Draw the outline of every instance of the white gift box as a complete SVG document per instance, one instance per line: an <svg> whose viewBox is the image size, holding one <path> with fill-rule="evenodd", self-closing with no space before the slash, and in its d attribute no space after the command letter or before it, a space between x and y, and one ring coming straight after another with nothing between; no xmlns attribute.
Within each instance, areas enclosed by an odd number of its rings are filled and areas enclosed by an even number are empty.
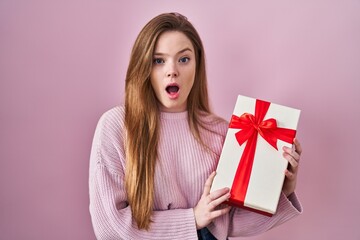
<svg viewBox="0 0 360 240"><path fill-rule="evenodd" d="M300 114L300 110L252 98L239 95L233 112L233 116L229 125L224 144L217 168L217 173L212 185L211 192L221 188L227 187L231 189L231 196L228 203L235 206L242 207L270 216L276 212L277 207L285 176L285 170L289 162L283 156L283 146L291 147L296 130Z"/></svg>

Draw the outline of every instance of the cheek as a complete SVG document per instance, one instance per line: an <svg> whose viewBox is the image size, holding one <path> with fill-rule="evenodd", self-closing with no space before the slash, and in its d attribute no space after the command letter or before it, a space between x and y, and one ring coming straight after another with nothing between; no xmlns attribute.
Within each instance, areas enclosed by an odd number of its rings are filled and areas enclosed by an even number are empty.
<svg viewBox="0 0 360 240"><path fill-rule="evenodd" d="M154 90L157 91L157 90L159 86L159 79L158 74L154 71L152 71L150 77L151 84Z"/></svg>
<svg viewBox="0 0 360 240"><path fill-rule="evenodd" d="M187 74L188 82L189 87L191 88L193 86L195 78L195 67L194 67L190 69Z"/></svg>
<svg viewBox="0 0 360 240"><path fill-rule="evenodd" d="M190 65L187 69L186 67L186 71L185 69L187 75L193 75L195 72L195 70L193 66L190 67Z"/></svg>

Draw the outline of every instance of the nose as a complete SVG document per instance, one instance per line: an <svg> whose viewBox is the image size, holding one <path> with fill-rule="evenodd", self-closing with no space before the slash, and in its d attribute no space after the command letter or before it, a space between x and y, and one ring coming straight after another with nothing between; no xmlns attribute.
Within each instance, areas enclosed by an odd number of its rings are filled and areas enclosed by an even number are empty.
<svg viewBox="0 0 360 240"><path fill-rule="evenodd" d="M179 73L177 68L176 65L177 64L171 63L173 64L169 64L168 71L167 69L166 76L169 77L178 77Z"/></svg>

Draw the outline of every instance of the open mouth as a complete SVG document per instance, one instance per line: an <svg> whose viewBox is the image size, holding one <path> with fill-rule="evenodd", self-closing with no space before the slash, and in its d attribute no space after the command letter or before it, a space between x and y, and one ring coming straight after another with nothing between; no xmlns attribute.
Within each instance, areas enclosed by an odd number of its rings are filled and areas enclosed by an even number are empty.
<svg viewBox="0 0 360 240"><path fill-rule="evenodd" d="M179 89L179 86L176 84L172 84L174 85L170 85L166 87L166 89L167 93L171 94L175 94L178 93Z"/></svg>

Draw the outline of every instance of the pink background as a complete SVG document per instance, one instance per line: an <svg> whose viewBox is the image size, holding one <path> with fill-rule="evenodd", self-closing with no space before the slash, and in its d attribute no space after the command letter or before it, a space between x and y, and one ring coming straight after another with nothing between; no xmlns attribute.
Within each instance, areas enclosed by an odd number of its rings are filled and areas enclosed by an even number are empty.
<svg viewBox="0 0 360 240"><path fill-rule="evenodd" d="M73 0L69 1L13 0L1 0L0 5L0 162L0 239L94 239L88 208L88 161L94 129L101 114L123 101L124 79L131 48L137 34L147 21L161 12L177 11L187 16L199 31L206 48L210 95L214 111L229 120L238 93L301 109L301 114L298 136L304 148L297 191L305 209L303 215L260 236L249 238L254 240L275 239L360 239L359 143L360 99L360 0L250 1L148 1L132 1L128 3L112 0Z"/></svg>

